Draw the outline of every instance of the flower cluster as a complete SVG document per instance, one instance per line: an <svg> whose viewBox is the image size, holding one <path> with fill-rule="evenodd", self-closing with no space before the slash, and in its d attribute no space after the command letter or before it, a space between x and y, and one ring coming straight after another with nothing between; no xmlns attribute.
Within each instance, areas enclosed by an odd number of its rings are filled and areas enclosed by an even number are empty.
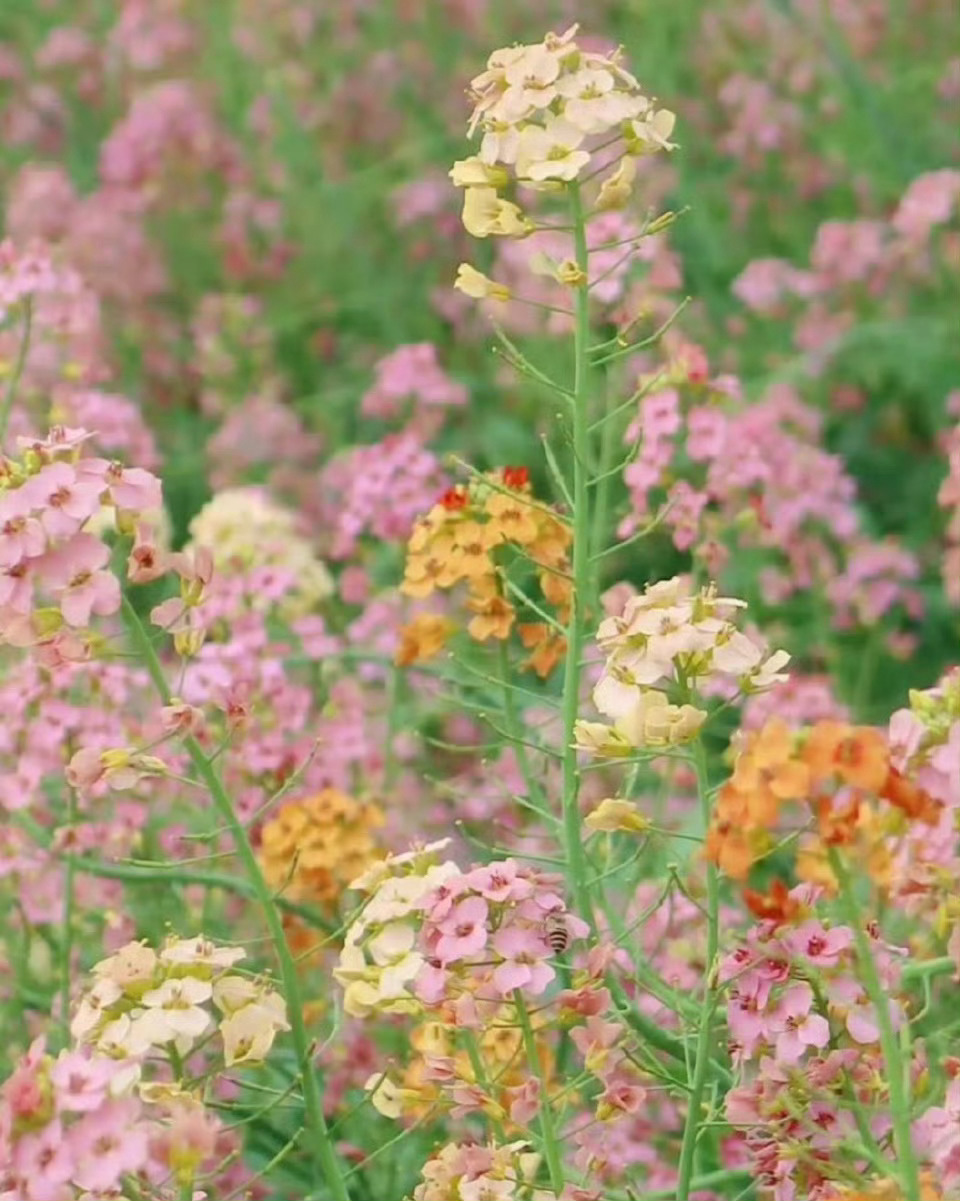
<svg viewBox="0 0 960 1201"><path fill-rule="evenodd" d="M586 934L587 924L569 912L559 892L560 880L507 859L462 872L453 862L435 863L425 851L389 859L354 884L373 893L347 932L336 976L345 987L345 1009L358 1015L375 1011L416 1013L432 1007L455 1004L461 1024L478 1025L477 1005L499 1005L517 991L539 998L557 975L551 963L555 939L561 936L563 945Z"/></svg>
<svg viewBox="0 0 960 1201"><path fill-rule="evenodd" d="M563 654L565 640L557 630L569 619L570 592L568 553L571 537L569 528L551 509L534 499L526 469L507 467L451 489L418 522L410 538L402 591L408 596L421 599L464 582L467 587L467 608L473 613L466 630L475 641L507 640L517 620L517 607L511 597L518 595L522 606L525 594L506 579L506 567L518 559L535 567L542 600L556 612L555 620L520 622L517 633L530 653L526 664L542 676L548 675ZM443 645L436 639L429 644L433 653Z"/></svg>
<svg viewBox="0 0 960 1201"><path fill-rule="evenodd" d="M526 1143L520 1141L504 1145L454 1144L447 1144L423 1166L422 1181L413 1192L412 1201L509 1201L530 1195L532 1201L545 1201L549 1194L544 1190L529 1192L540 1162L540 1156Z"/></svg>
<svg viewBox="0 0 960 1201"><path fill-rule="evenodd" d="M335 906L348 884L383 856L374 834L384 823L383 813L376 804L358 801L337 789L327 788L315 794L287 802L261 828L260 855L265 877L272 888L292 900L314 902L329 906Z"/></svg>
<svg viewBox="0 0 960 1201"><path fill-rule="evenodd" d="M814 824L812 832L801 835L797 869L803 879L830 885L836 884L826 856L830 848L844 848L880 885L890 884L891 860L888 840L900 837L912 823L938 824L942 804L891 764L889 743L879 730L826 719L804 730L793 730L778 718L773 718L742 742L731 778L718 793L707 841L707 855L729 875L742 879L756 860L769 853L784 803L798 801Z"/></svg>
<svg viewBox="0 0 960 1201"><path fill-rule="evenodd" d="M131 942L93 968L95 983L82 995L70 1024L71 1034L79 1043L92 1045L100 1054L139 1062L172 1046L182 1059L216 1028L221 1038L225 1065L262 1062L279 1032L288 1029L284 999L264 983L230 970L246 954L241 948L219 947L200 936L189 939L170 937L158 951L141 942Z"/></svg>
<svg viewBox="0 0 960 1201"><path fill-rule="evenodd" d="M591 160L590 139L609 140L611 134L621 137L627 154L636 155L671 147L668 138L674 125L673 113L656 109L621 63L619 54L603 55L583 51L575 41L576 25L559 36L549 34L542 43L505 48L491 54L485 71L470 82L475 105L467 131L472 136L478 129L483 134L478 157L454 166L453 181L465 188L465 225L477 235L523 232L523 222L518 210L498 199L497 190L507 179L503 167L510 167L518 181L531 184L577 181Z"/></svg>
<svg viewBox="0 0 960 1201"><path fill-rule="evenodd" d="M129 1064L123 1060L86 1050L65 1049L55 1059L44 1052L44 1039L36 1041L0 1089L0 1195L7 1201L73 1201L78 1197L117 1195L125 1176L145 1170L151 1162L151 1124L145 1120L143 1103L132 1091Z"/></svg>
<svg viewBox="0 0 960 1201"><path fill-rule="evenodd" d="M665 748L695 738L707 712L688 702L696 690L703 692L718 686L748 694L759 692L785 678L780 672L790 658L783 650L769 656L755 640L736 628L731 615L746 605L740 600L718 597L712 586L692 595L684 580L677 577L647 586L644 593L629 597L620 615L605 618L597 630L597 644L606 654L605 666L592 694L599 712L615 720L613 726L580 720L575 729L577 745L595 754L614 757L628 755L638 748ZM681 704L671 703L670 692L681 698Z"/></svg>
<svg viewBox="0 0 960 1201"><path fill-rule="evenodd" d="M861 1136L883 1140L889 1129L876 1008L867 995L858 973L853 931L848 926L826 924L814 913L817 891L804 884L790 891L778 884L768 896L747 893L748 904L761 918L743 943L721 961L719 972L728 989L728 1019L733 1055L740 1077L725 1101L728 1120L743 1128L762 1183L783 1195L819 1195L827 1181L844 1181L845 1168L833 1152L837 1143L857 1132L853 1109L875 1116L861 1120ZM875 933L870 935L872 955L894 1030L904 1025L905 1012L897 998L902 951L886 944Z"/></svg>
<svg viewBox="0 0 960 1201"><path fill-rule="evenodd" d="M86 647L83 636L93 617L113 614L120 606L120 584L108 567L111 549L89 527L107 505L121 529L132 530L142 515L161 506L160 480L142 468L125 468L119 463L80 455L88 436L83 430L55 427L44 440L21 439L19 458L0 458L0 641L36 648L48 661L83 657Z"/></svg>
<svg viewBox="0 0 960 1201"><path fill-rule="evenodd" d="M191 547L205 547L211 552L219 580L229 581L233 575L247 575L253 570L269 574L285 587L281 610L291 618L311 611L333 592L333 582L327 569L309 540L298 526L297 515L254 486L221 490L203 507L190 523ZM268 597L272 589L263 588Z"/></svg>

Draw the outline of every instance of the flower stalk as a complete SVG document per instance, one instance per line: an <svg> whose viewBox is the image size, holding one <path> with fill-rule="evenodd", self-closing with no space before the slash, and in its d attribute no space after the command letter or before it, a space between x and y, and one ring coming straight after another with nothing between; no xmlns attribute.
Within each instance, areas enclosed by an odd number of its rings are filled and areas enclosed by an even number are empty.
<svg viewBox="0 0 960 1201"><path fill-rule="evenodd" d="M573 509L572 590L563 687L563 781L562 810L565 848L571 885L578 909L584 919L593 922L587 863L583 848L579 802L579 767L574 732L579 711L586 599L590 590L590 520L588 495L589 427L589 296L585 282L575 289L574 368L573 395L570 407L572 430L572 489ZM579 186L574 181L568 188L574 235L575 259L578 271L586 282L589 277L589 254L586 238L586 224Z"/></svg>

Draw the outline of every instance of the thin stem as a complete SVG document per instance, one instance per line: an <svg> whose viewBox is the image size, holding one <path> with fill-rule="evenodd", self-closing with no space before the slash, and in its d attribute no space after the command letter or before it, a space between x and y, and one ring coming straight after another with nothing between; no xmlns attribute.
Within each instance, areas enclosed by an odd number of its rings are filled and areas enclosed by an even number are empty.
<svg viewBox="0 0 960 1201"><path fill-rule="evenodd" d="M676 1194L676 1201L688 1201L691 1193L696 1146L700 1123L702 1102L710 1066L710 1054L716 998L715 963L719 945L719 884L716 865L707 863L707 944L704 987L700 1013L692 1083L682 1140ZM698 796L704 828L708 828L710 821L710 795L705 753L702 740L698 738L693 746Z"/></svg>
<svg viewBox="0 0 960 1201"><path fill-rule="evenodd" d="M62 935L60 949L60 1020L65 1042L69 1044L70 1001L74 911L75 907L75 870L72 856L69 856L64 867L64 892L62 926ZM68 792L66 824L72 836L76 820L76 794L71 787Z"/></svg>
<svg viewBox="0 0 960 1201"><path fill-rule="evenodd" d="M890 1093L890 1109L899 1180L907 1198L921 1197L920 1178L911 1136L911 1102L908 1075L890 1015L889 1002L878 973L876 964L860 914L850 875L840 853L832 846L828 851L830 865L839 887L839 896L846 923L852 929L863 983L875 1011L880 1041Z"/></svg>
<svg viewBox="0 0 960 1201"><path fill-rule="evenodd" d="M590 583L590 528L588 500L589 421L588 398L589 298L585 286L575 289L574 379L572 413L573 531L572 569L573 583L563 688L563 813L565 849L569 865L569 873L577 908L585 919L592 920L592 915L579 807L579 786L578 753L574 745L574 728L579 710L585 605ZM583 207L578 185L573 183L569 190L574 229L575 254L577 265L584 278L589 278L589 256Z"/></svg>
<svg viewBox="0 0 960 1201"><path fill-rule="evenodd" d="M31 338L33 310L31 297L27 297L24 303L24 317L17 357L0 406L0 451L2 448L16 391L24 368Z"/></svg>
<svg viewBox="0 0 960 1201"><path fill-rule="evenodd" d="M564 1175L551 1103L541 1068L533 1029L522 992L518 988L514 993L514 1001L530 1071L539 1080L541 1095L539 1113L543 1150L553 1191L559 1196L564 1186Z"/></svg>
<svg viewBox="0 0 960 1201"><path fill-rule="evenodd" d="M312 1049L303 1018L304 1007L296 965L287 943L280 913L258 863L256 854L217 773L194 738L186 737L184 743L197 774L206 786L218 812L230 832L253 892L260 906L277 955L287 1006L287 1013L303 1090L307 1132L319 1173L335 1201L351 1201L324 1117L322 1098L317 1075L314 1069ZM165 704L170 703L170 693L163 669L148 635L129 599L123 596L123 611L131 636L157 692Z"/></svg>

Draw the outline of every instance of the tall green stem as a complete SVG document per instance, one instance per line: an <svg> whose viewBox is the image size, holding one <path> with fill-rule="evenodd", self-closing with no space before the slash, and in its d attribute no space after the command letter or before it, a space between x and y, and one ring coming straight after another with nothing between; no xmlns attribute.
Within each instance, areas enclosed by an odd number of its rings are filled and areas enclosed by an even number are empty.
<svg viewBox="0 0 960 1201"><path fill-rule="evenodd" d="M564 1186L564 1174L550 1098L540 1065L533 1028L522 992L518 988L513 995L530 1071L540 1083L541 1093L539 1115L543 1150L553 1191L559 1196Z"/></svg>
<svg viewBox="0 0 960 1201"><path fill-rule="evenodd" d="M845 920L853 933L862 982L875 1011L886 1076L889 1083L890 1108L899 1179L906 1198L919 1198L921 1194L919 1170L911 1137L911 1107L908 1066L904 1061L890 1014L888 998L884 990L860 913L850 875L840 853L833 846L829 850L829 862L839 887L839 896Z"/></svg>
<svg viewBox="0 0 960 1201"><path fill-rule="evenodd" d="M716 961L719 944L719 882L715 864L707 863L707 941L704 988L701 1006L693 1076L682 1140L676 1194L676 1201L689 1201L703 1096L709 1072L713 1031L713 1021L716 1004ZM693 746L698 796L704 829L710 825L709 785L705 753L702 741L698 738Z"/></svg>
<svg viewBox="0 0 960 1201"><path fill-rule="evenodd" d="M324 1116L322 1098L313 1062L311 1043L303 1019L304 1006L295 963L288 946L279 909L275 903L243 824L239 819L216 771L195 739L187 737L184 742L195 771L208 790L218 813L229 830L254 895L260 905L278 960L304 1098L306 1125L317 1167L334 1201L351 1201ZM123 610L133 642L159 695L165 704L170 703L170 692L163 669L148 635L128 598L123 598Z"/></svg>
<svg viewBox="0 0 960 1201"><path fill-rule="evenodd" d="M574 729L579 709L586 599L590 590L590 527L588 501L589 410L588 405L589 297L587 287L589 264L584 213L578 185L574 182L569 188L576 262L582 277L581 285L575 289L574 379L572 403L573 541L572 564L573 583L563 688L563 820L565 849L573 892L578 910L585 919L592 920L588 872L583 846L579 805L579 776L577 752L574 746Z"/></svg>

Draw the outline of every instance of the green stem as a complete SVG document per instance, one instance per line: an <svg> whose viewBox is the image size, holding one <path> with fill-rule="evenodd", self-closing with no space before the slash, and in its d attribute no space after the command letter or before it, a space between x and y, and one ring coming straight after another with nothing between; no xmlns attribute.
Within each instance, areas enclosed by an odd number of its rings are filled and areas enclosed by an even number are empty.
<svg viewBox="0 0 960 1201"><path fill-rule="evenodd" d="M703 1097L710 1067L710 1056L716 998L715 964L719 946L719 886L717 870L714 864L707 863L707 912L708 916L704 990L700 1013L693 1077L681 1147L676 1196L676 1201L688 1201L692 1188L692 1178ZM709 826L711 816L709 786L705 752L702 741L699 737L693 746L698 796L704 828Z"/></svg>
<svg viewBox="0 0 960 1201"><path fill-rule="evenodd" d="M4 394L3 400L0 404L0 450L1 452L13 404L15 393L24 368L31 337L33 312L32 305L32 300L29 296L24 302L24 316L21 337L16 360Z"/></svg>
<svg viewBox="0 0 960 1201"><path fill-rule="evenodd" d="M921 1194L919 1170L911 1137L911 1101L908 1075L890 1015L889 1003L878 973L876 964L860 914L851 879L845 863L834 846L828 851L830 865L839 887L839 896L845 920L853 932L862 981L875 1011L886 1076L889 1083L890 1108L899 1180L907 1198L919 1198Z"/></svg>
<svg viewBox="0 0 960 1201"><path fill-rule="evenodd" d="M60 1017L65 1043L69 1045L70 1003L74 910L75 912L75 870L71 855L64 865L64 893L62 927L62 936L60 950ZM68 793L66 821L68 829L72 835L76 820L76 795L71 787Z"/></svg>
<svg viewBox="0 0 960 1201"><path fill-rule="evenodd" d="M572 594L563 687L563 785L562 804L565 848L573 894L581 917L592 921L589 884L581 830L578 754L574 746L574 728L579 710L586 600L590 586L590 529L588 499L589 414L588 403L589 298L586 286L589 268L585 218L578 185L574 182L569 188L577 266L584 276L584 285L575 289L574 383L571 415L573 434L572 459L574 508L573 513Z"/></svg>
<svg viewBox="0 0 960 1201"><path fill-rule="evenodd" d="M559 1196L564 1186L564 1174L551 1103L541 1069L534 1033L522 992L518 988L514 993L514 1000L530 1071L539 1080L541 1093L539 1113L542 1147L553 1191Z"/></svg>
<svg viewBox="0 0 960 1201"><path fill-rule="evenodd" d="M317 1167L334 1201L351 1201L324 1117L321 1092L313 1063L312 1049L303 1018L303 1001L296 966L287 942L280 913L258 863L256 854L216 771L195 739L187 737L184 743L197 774L207 788L220 817L230 831L239 858L261 909L277 955L297 1062L303 1091L307 1131ZM170 703L170 692L161 664L150 639L129 599L123 596L123 613L133 640L157 692L165 704Z"/></svg>

